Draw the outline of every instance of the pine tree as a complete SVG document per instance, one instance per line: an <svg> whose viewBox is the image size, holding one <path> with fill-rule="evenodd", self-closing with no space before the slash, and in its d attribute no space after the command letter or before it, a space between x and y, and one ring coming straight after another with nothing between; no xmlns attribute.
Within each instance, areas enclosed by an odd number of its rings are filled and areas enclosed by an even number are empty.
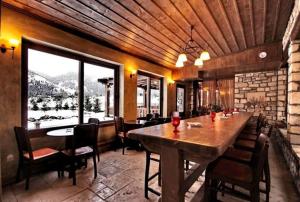
<svg viewBox="0 0 300 202"><path fill-rule="evenodd" d="M85 102L84 106L86 111L92 111L92 105L90 101L90 97L86 96L85 98Z"/></svg>
<svg viewBox="0 0 300 202"><path fill-rule="evenodd" d="M99 98L96 98L95 101L94 107L93 111L96 113L100 112L101 111L100 106Z"/></svg>
<svg viewBox="0 0 300 202"><path fill-rule="evenodd" d="M68 102L66 102L63 107L64 110L68 110L69 108Z"/></svg>
<svg viewBox="0 0 300 202"><path fill-rule="evenodd" d="M49 110L49 108L46 102L44 103L43 104L41 110L43 110L45 112Z"/></svg>
<svg viewBox="0 0 300 202"><path fill-rule="evenodd" d="M76 110L76 107L73 101L71 104L70 110L71 109L72 110Z"/></svg>
<svg viewBox="0 0 300 202"><path fill-rule="evenodd" d="M36 101L33 99L31 99L30 102L32 106L32 108L31 109L35 111L39 110L39 108Z"/></svg>

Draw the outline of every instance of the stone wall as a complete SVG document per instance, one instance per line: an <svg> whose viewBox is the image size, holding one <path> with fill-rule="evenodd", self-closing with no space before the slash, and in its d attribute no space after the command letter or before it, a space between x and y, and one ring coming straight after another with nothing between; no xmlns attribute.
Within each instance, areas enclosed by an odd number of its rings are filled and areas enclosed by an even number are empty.
<svg viewBox="0 0 300 202"><path fill-rule="evenodd" d="M289 50L289 55L288 83L288 121L287 119L288 127L289 139L290 139L292 143L300 143L295 140L300 138L300 41L292 41Z"/></svg>
<svg viewBox="0 0 300 202"><path fill-rule="evenodd" d="M299 193L300 193L300 158L299 160L300 152L300 145L295 145L291 144L287 137L287 130L285 129L277 129L274 135L272 138L276 143L280 149L285 159L287 166L288 166L294 182Z"/></svg>
<svg viewBox="0 0 300 202"><path fill-rule="evenodd" d="M247 111L254 112L254 107L247 106L248 98L254 96L260 96L264 97L265 103L265 107L262 108L264 114L269 121L273 122L276 120L281 120L285 119L286 109L286 69L281 69L277 71L270 71L250 73L238 74L235 75L235 97L234 104L236 108ZM256 108L255 112L259 112Z"/></svg>

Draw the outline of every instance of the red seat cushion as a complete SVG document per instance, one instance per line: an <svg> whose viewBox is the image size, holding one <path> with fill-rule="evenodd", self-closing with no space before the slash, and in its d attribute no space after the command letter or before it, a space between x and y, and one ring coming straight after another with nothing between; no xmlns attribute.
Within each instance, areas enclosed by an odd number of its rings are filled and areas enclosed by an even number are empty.
<svg viewBox="0 0 300 202"><path fill-rule="evenodd" d="M31 153L33 153L33 159L35 160L50 156L56 154L60 152L54 149L48 148L40 148L42 149L35 150ZM29 159L30 158L29 153L24 153L24 157Z"/></svg>
<svg viewBox="0 0 300 202"><path fill-rule="evenodd" d="M209 169L209 176L215 179L218 179L230 182L245 183L251 183L253 179L252 169L249 165L230 160L222 158L220 158L213 167Z"/></svg>

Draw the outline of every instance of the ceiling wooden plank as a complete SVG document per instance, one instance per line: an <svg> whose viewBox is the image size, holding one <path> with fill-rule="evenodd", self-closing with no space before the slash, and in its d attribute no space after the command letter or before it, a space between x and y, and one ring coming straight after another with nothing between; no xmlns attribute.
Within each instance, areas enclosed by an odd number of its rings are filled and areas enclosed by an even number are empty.
<svg viewBox="0 0 300 202"><path fill-rule="evenodd" d="M240 17L238 17L239 15L238 10L237 10L235 5L234 4L235 0L231 0L229 1L222 1L222 4L224 8L229 20L236 37L237 43L239 44L240 50L243 50L247 48L246 43L244 36L243 30L241 26L241 22L239 21Z"/></svg>
<svg viewBox="0 0 300 202"><path fill-rule="evenodd" d="M226 39L229 44L230 48L232 52L236 52L239 51L239 46L237 42L236 38L231 25L228 18L221 0L206 0L208 1L203 0L199 1L195 0L191 0L194 2L199 2L197 7L200 7L200 2L204 1L203 2L207 5L206 6L215 22L218 26L224 38L226 38Z"/></svg>
<svg viewBox="0 0 300 202"><path fill-rule="evenodd" d="M267 0L263 0L263 21L262 30L263 28L262 35L262 43L265 43L266 27L266 23L267 17L266 18L267 14Z"/></svg>
<svg viewBox="0 0 300 202"><path fill-rule="evenodd" d="M176 61L178 53L175 50L168 47L159 41L148 35L146 36L145 32L140 29L134 29L137 27L132 27L128 28L127 26L130 26L127 20L123 22L119 15L118 22L116 19L112 20L108 17L106 15L112 16L111 15L115 16L109 9L102 7L94 3L91 5L95 6L95 4L98 11L88 5L82 4L78 1L60 0L64 7L61 11L66 12L63 10L69 9L65 7L71 8L79 13L85 17L88 17L97 22L97 26L105 25L115 31L119 31L121 33L125 36L130 38L134 41L139 42L145 46L147 46L165 57L170 59ZM60 3L52 0L42 0L47 4L56 4ZM60 9L59 7L56 9Z"/></svg>
<svg viewBox="0 0 300 202"><path fill-rule="evenodd" d="M234 44L237 48L237 51L241 50L240 49L240 47L238 43L237 44L236 34L233 32L232 25L229 20L223 4L222 1L223 0L216 0L217 3L220 8L222 16L225 21L226 22L221 24L223 25L227 25L227 26L229 29L230 36L231 34L234 42ZM225 31L225 33L228 33L228 31ZM215 2L213 1L208 1L211 2Z"/></svg>
<svg viewBox="0 0 300 202"><path fill-rule="evenodd" d="M242 22L242 21L239 8L237 2L237 0L233 0L233 4L235 11L237 14L237 19L240 30L241 30L243 42L246 48L248 47L245 35L244 26Z"/></svg>
<svg viewBox="0 0 300 202"><path fill-rule="evenodd" d="M186 0L170 0L172 4L176 7L178 12L183 16L186 18L189 23L189 24L194 25L195 31L199 34L201 33L207 44L207 46L210 45L214 47L219 53L219 55L223 55L227 53L230 53L230 50L225 47L221 46L214 36L201 21L193 9L187 2Z"/></svg>
<svg viewBox="0 0 300 202"><path fill-rule="evenodd" d="M213 35L221 46L226 48L227 51L232 52L232 49L230 45L229 46L229 42L222 31L219 25L219 24L216 23L216 18L215 20L214 16L204 0L186 0L189 5L192 9L198 18L209 32L209 33L213 33Z"/></svg>
<svg viewBox="0 0 300 202"><path fill-rule="evenodd" d="M190 36L186 33L175 23L167 16L163 13L161 13L164 17L159 20L153 12L149 12L143 8L140 4L136 2L131 0L127 0L108 2L105 0L101 0L102 3L105 3L106 6L111 6L111 9L120 14L121 13L129 19L130 17L132 23L137 23L142 20L145 25L143 26L146 31L148 27L150 31L154 29L157 33L162 34L167 37L170 42L174 41L179 46L178 51L183 47L184 47L185 43L189 40ZM197 58L197 54L192 54L193 59ZM128 12L120 12L125 9ZM131 16L135 16L132 19Z"/></svg>
<svg viewBox="0 0 300 202"><path fill-rule="evenodd" d="M276 10L273 29L271 40L272 41L274 41L276 36L277 30L278 19L280 10L281 0L277 0Z"/></svg>
<svg viewBox="0 0 300 202"><path fill-rule="evenodd" d="M272 3L268 2L267 3L266 21L265 38L265 43L269 43L272 42L272 36L274 28L274 24L276 20L276 9L278 4L278 0L273 0L273 2Z"/></svg>
<svg viewBox="0 0 300 202"><path fill-rule="evenodd" d="M190 31L191 23L190 25L188 21L179 11L178 13L178 9L168 0L163 0L165 1L159 0L153 0L158 7L164 12L174 21L186 32L189 33ZM208 45L209 45L208 48L207 48L212 57L214 57L218 56L219 53L213 48L215 47L210 46L198 32L193 33L193 37L203 49ZM141 3L144 3L149 2L148 0L137 0ZM144 7L145 9L145 4Z"/></svg>
<svg viewBox="0 0 300 202"><path fill-rule="evenodd" d="M293 8L293 5L294 1L292 0L285 0L281 3L280 8L279 17L278 22L275 40L282 40L284 34L287 27L288 22Z"/></svg>
<svg viewBox="0 0 300 202"><path fill-rule="evenodd" d="M254 11L253 0L249 0L249 8L250 6L249 11L251 25L252 37L252 42L253 46L256 46L256 37L255 32L254 17Z"/></svg>
<svg viewBox="0 0 300 202"><path fill-rule="evenodd" d="M253 0L253 9L255 14L253 15L254 21L254 27L255 33L256 45L259 45L265 43L263 42L264 40L263 36L264 28L264 5L263 0Z"/></svg>
<svg viewBox="0 0 300 202"><path fill-rule="evenodd" d="M118 38L108 33L104 32L78 20L75 20L73 17L60 12L50 7L32 0L26 0L25 2L23 1L17 1L18 4L14 5L19 7L19 3L23 5L23 9L27 7L27 11L32 12L37 10L40 11L38 14L41 12L45 12L48 16L51 16L51 18L47 20L52 20L58 18L60 22L63 22L66 26L76 28L81 31L84 31L88 33L92 33L96 36L109 42L127 51L129 51L138 55L140 55L145 52L149 53L148 58L149 58L154 61L160 61L160 64L167 67L174 67L174 64L167 61L162 60L162 58L152 54L152 53L145 50L140 47L135 46L130 44L126 41Z"/></svg>
<svg viewBox="0 0 300 202"><path fill-rule="evenodd" d="M141 47L141 49L143 49L148 53L152 53L150 54L155 55L158 57L163 58L167 61L173 64L175 64L176 59L173 55L173 58L167 57L159 50L156 50L152 48L151 44L146 45L144 41L140 42L134 40L127 35L120 32L116 29L113 29L104 24L100 24L98 20L91 21L89 16L85 16L78 12L72 8L64 4L50 0L42 0L41 2L45 4L46 6L50 6L58 12L61 12L62 7L63 8L63 12L68 14L70 16L76 17L77 20L81 20L84 23L88 24L96 29L100 29L103 32L109 33L114 36L120 39L124 38L126 42L137 47Z"/></svg>

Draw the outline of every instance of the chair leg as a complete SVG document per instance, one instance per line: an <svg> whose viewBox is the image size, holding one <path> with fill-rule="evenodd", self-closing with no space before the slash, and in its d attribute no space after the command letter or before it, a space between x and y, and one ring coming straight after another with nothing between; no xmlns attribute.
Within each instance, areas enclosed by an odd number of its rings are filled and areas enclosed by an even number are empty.
<svg viewBox="0 0 300 202"><path fill-rule="evenodd" d="M259 185L257 185L257 186L253 188L250 192L250 194L251 202L259 202L259 193L260 195L259 189Z"/></svg>
<svg viewBox="0 0 300 202"><path fill-rule="evenodd" d="M96 154L94 154L93 157L94 171L94 177L96 180L97 176L97 167L96 158Z"/></svg>
<svg viewBox="0 0 300 202"><path fill-rule="evenodd" d="M75 163L75 159L73 159L71 165L71 170L73 181L73 185L76 185L76 172Z"/></svg>
<svg viewBox="0 0 300 202"><path fill-rule="evenodd" d="M21 174L21 170L23 167L23 165L20 159L19 158L18 168L17 169L16 182L19 182L20 180Z"/></svg>
<svg viewBox="0 0 300 202"><path fill-rule="evenodd" d="M121 141L122 143L122 153L124 156L125 152L125 141L122 137Z"/></svg>
<svg viewBox="0 0 300 202"><path fill-rule="evenodd" d="M31 163L29 163L27 167L26 179L25 190L28 190L29 188L30 179L32 170L31 171L32 167L31 169Z"/></svg>
<svg viewBox="0 0 300 202"><path fill-rule="evenodd" d="M148 194L148 181L149 177L150 161L150 152L146 151L146 159L145 174L145 179L144 190L145 198L148 199L149 199Z"/></svg>
<svg viewBox="0 0 300 202"><path fill-rule="evenodd" d="M185 170L188 171L189 169L189 161L187 159L185 162Z"/></svg>
<svg viewBox="0 0 300 202"><path fill-rule="evenodd" d="M267 158L264 166L265 181L266 185L266 202L269 202L269 200L270 186L271 182L270 171L269 162Z"/></svg>
<svg viewBox="0 0 300 202"><path fill-rule="evenodd" d="M161 188L161 162L159 159L159 169L158 180L158 184Z"/></svg>
<svg viewBox="0 0 300 202"><path fill-rule="evenodd" d="M100 161L100 155L98 151L97 153L97 159L99 163Z"/></svg>

